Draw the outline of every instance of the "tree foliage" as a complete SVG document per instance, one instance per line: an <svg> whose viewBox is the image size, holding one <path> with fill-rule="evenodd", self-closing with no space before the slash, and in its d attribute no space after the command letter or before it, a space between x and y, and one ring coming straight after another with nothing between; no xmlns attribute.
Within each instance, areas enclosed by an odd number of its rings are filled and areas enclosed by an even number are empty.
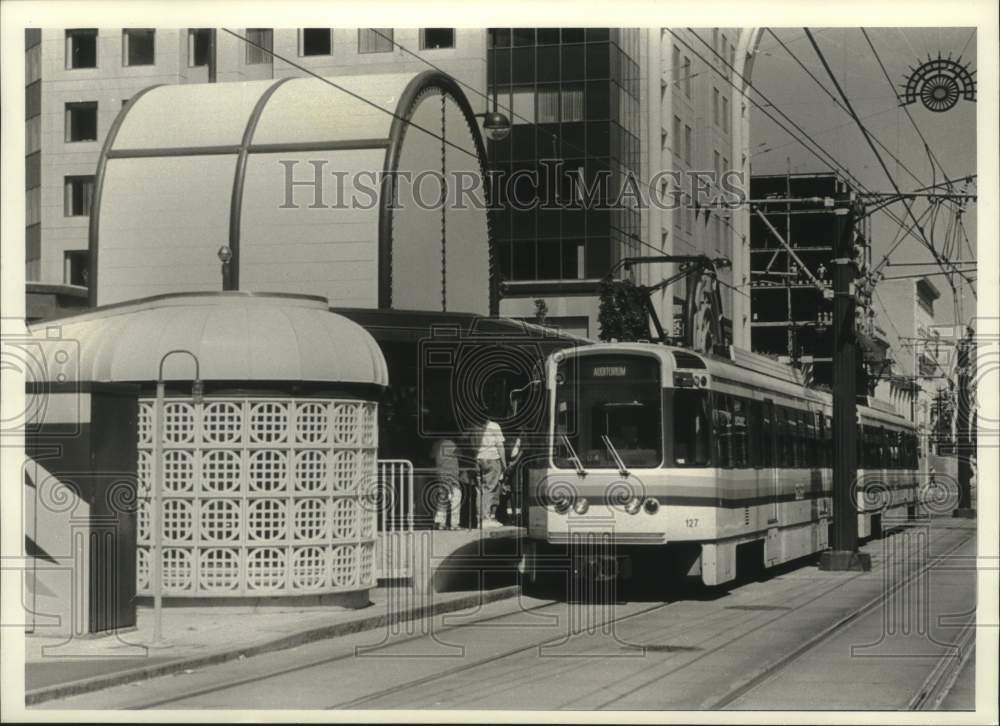
<svg viewBox="0 0 1000 726"><path fill-rule="evenodd" d="M600 328L599 336L602 341L609 341L613 339L624 342L631 342L650 338L646 308L644 304L646 292L630 280L620 280L604 279L600 289L600 303L598 320Z"/></svg>

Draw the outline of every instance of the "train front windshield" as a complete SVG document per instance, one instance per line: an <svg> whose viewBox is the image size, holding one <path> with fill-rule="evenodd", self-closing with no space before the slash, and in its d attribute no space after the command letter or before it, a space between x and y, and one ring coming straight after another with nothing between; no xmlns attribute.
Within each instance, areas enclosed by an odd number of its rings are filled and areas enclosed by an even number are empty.
<svg viewBox="0 0 1000 726"><path fill-rule="evenodd" d="M575 468L574 454L585 468L619 468L618 456L626 467L659 467L663 460L662 413L662 385L659 361L651 357L611 355L607 356L577 356L563 361L557 367L555 399L555 439L554 464L561 468Z"/></svg>

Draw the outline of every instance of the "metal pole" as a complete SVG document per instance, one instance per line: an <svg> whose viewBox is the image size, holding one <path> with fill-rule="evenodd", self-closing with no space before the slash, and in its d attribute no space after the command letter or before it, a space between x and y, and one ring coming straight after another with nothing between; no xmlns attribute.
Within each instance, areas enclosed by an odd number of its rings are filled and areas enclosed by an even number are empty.
<svg viewBox="0 0 1000 726"><path fill-rule="evenodd" d="M970 463L971 443L970 428L971 420L970 391L971 365L970 356L972 344L971 329L958 344L957 361L958 370L956 418L956 445L958 476L958 507L954 512L954 517L975 518L976 513L972 506L971 493L971 467Z"/></svg>
<svg viewBox="0 0 1000 726"><path fill-rule="evenodd" d="M150 561L150 572L154 595L154 631L153 640L158 643L162 641L162 533L163 511L163 460L164 408L165 386L161 373L156 385L155 418L153 447L152 526L153 537L152 554Z"/></svg>
<svg viewBox="0 0 1000 726"><path fill-rule="evenodd" d="M165 383L163 373L164 363L173 354L182 353L191 357L195 365L195 376L192 383L192 401L196 406L200 403L203 390L200 374L200 364L196 355L188 349L175 349L164 353L159 362L154 411L153 468L151 520L153 534L150 563L150 573L154 596L154 627L153 642L162 642L162 608L163 586L162 567L163 549L163 533L162 529L164 505L163 497L164 485L163 479Z"/></svg>
<svg viewBox="0 0 1000 726"><path fill-rule="evenodd" d="M857 474L857 408L856 397L858 354L856 341L854 283L857 271L853 258L853 210L845 204L835 210L835 254L831 264L834 294L833 315L833 359L832 363L833 421L833 519L831 530L831 549L821 553L820 568L824 570L871 570L870 556L858 552L858 512L855 499L855 481Z"/></svg>

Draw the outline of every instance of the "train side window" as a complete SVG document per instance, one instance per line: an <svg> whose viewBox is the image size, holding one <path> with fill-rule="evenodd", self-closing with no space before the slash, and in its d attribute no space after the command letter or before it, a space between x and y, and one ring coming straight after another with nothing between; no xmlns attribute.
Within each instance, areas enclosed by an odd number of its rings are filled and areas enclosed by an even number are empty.
<svg viewBox="0 0 1000 726"><path fill-rule="evenodd" d="M797 431L798 435L797 468L809 468L808 438L808 421L807 423L808 414L797 410L796 415Z"/></svg>
<svg viewBox="0 0 1000 726"><path fill-rule="evenodd" d="M748 465L754 468L760 468L762 464L762 441L763 439L761 421L762 417L762 408L759 401L751 400L747 402L748 414Z"/></svg>
<svg viewBox="0 0 1000 726"><path fill-rule="evenodd" d="M826 450L825 446L826 436L825 417L821 412L816 414L817 428L817 439L816 443L817 455L817 466L823 468L827 466L825 454Z"/></svg>
<svg viewBox="0 0 1000 726"><path fill-rule="evenodd" d="M815 441L816 437L814 412L808 411L803 414L803 431L804 455L805 463L808 468L813 468L816 464L816 453Z"/></svg>
<svg viewBox="0 0 1000 726"><path fill-rule="evenodd" d="M788 466L792 468L796 468L798 464L798 428L795 411L790 408L787 412L786 418L789 459L788 460Z"/></svg>
<svg viewBox="0 0 1000 726"><path fill-rule="evenodd" d="M858 466L861 468L867 468L867 438L868 434L867 427L859 424L857 428L857 445Z"/></svg>
<svg viewBox="0 0 1000 726"><path fill-rule="evenodd" d="M777 466L781 468L787 468L790 466L791 450L786 410L782 407L777 407L775 415L775 428L777 439Z"/></svg>
<svg viewBox="0 0 1000 726"><path fill-rule="evenodd" d="M674 463L678 466L706 466L709 461L709 428L707 412L707 392L701 391L675 389L674 394L673 426L674 446Z"/></svg>
<svg viewBox="0 0 1000 726"><path fill-rule="evenodd" d="M729 396L723 395L715 395L714 425L717 453L717 465L721 468L731 468L732 418L729 402Z"/></svg>
<svg viewBox="0 0 1000 726"><path fill-rule="evenodd" d="M824 458L824 463L827 468L832 467L833 458L832 447L833 440L832 418L828 416L824 416L825 424L825 436L823 444Z"/></svg>
<svg viewBox="0 0 1000 726"><path fill-rule="evenodd" d="M734 396L731 400L732 408L732 463L735 468L745 468L749 465L748 446L748 406L745 400Z"/></svg>
<svg viewBox="0 0 1000 726"><path fill-rule="evenodd" d="M759 459L760 463L763 468L772 468L775 464L772 457L776 422L772 420L771 413L773 406L765 404L761 406L760 425L760 446Z"/></svg>

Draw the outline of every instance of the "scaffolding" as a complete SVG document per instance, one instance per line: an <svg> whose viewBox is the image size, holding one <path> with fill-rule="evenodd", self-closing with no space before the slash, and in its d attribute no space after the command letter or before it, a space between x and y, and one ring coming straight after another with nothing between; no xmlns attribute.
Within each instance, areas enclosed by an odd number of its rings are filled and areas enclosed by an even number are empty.
<svg viewBox="0 0 1000 726"><path fill-rule="evenodd" d="M833 317L832 276L836 223L832 199L850 194L853 190L839 174L829 172L809 174L787 174L752 176L750 193L754 208L751 218L751 350L800 366L812 384L829 386L832 381L832 321ZM858 232L867 240L867 217L858 220L864 227ZM864 255L870 255L870 246L865 245Z"/></svg>

